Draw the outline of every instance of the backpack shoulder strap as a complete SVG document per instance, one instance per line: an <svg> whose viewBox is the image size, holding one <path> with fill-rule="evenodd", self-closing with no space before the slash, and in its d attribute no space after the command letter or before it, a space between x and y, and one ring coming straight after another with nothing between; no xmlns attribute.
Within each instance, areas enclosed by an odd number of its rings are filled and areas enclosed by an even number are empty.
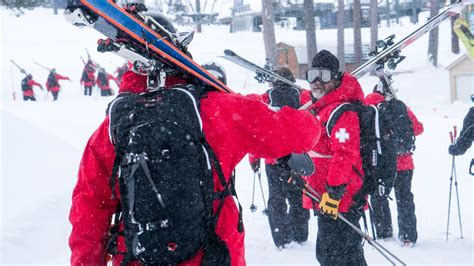
<svg viewBox="0 0 474 266"><path fill-rule="evenodd" d="M343 103L336 107L331 113L326 123L326 132L329 137L335 124L341 115L346 111L353 111L357 112L358 108L355 104L351 103Z"/></svg>

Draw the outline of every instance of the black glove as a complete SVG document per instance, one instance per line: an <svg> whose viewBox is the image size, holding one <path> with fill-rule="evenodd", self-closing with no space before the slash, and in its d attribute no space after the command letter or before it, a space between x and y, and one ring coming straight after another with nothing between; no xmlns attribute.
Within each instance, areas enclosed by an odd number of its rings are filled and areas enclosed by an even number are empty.
<svg viewBox="0 0 474 266"><path fill-rule="evenodd" d="M259 159L255 161L250 163L251 168L254 172L255 173L259 171L260 169L260 159Z"/></svg>
<svg viewBox="0 0 474 266"><path fill-rule="evenodd" d="M473 171L474 165L474 159L472 159L470 164L469 173L472 175L474 175L474 169Z"/></svg>
<svg viewBox="0 0 474 266"><path fill-rule="evenodd" d="M319 204L321 212L326 215L334 219L337 219L338 213L338 209L340 201L342 197L345 192L346 184L338 186L332 187L334 186L326 186L327 192L323 193L320 204Z"/></svg>
<svg viewBox="0 0 474 266"><path fill-rule="evenodd" d="M464 152L460 150L457 146L452 144L451 146L450 144L448 151L450 155L456 156L464 154Z"/></svg>

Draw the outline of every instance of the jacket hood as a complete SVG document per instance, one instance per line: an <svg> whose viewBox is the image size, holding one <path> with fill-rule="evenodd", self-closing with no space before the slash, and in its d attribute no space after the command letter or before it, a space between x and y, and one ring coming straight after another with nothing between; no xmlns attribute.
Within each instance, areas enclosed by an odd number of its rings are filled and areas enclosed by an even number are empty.
<svg viewBox="0 0 474 266"><path fill-rule="evenodd" d="M339 87L329 93L325 95L320 99L315 102L310 109L320 109L330 104L340 102L355 102L359 101L362 102L364 98L364 94L360 85L356 78L346 73L344 73Z"/></svg>

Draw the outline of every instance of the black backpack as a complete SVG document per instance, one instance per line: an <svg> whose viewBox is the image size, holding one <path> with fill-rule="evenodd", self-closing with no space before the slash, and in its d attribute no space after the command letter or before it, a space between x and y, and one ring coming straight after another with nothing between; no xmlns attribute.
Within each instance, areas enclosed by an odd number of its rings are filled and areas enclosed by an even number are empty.
<svg viewBox="0 0 474 266"><path fill-rule="evenodd" d="M108 85L106 74L103 72L99 72L97 77L97 81L98 85L103 86Z"/></svg>
<svg viewBox="0 0 474 266"><path fill-rule="evenodd" d="M401 101L396 99L392 99L390 100L381 102L378 106L379 112L385 117L387 117L386 122L387 123L384 129L391 139L395 142L395 146L397 155L406 154L411 152L415 150L415 138L413 126L412 122L408 114L407 106Z"/></svg>
<svg viewBox="0 0 474 266"><path fill-rule="evenodd" d="M115 218L120 217L124 224L124 234L127 251L124 261L138 260L147 264L174 264L185 261L195 255L199 249L204 248L204 264L213 265L230 265L230 258L227 248L215 233L217 219L223 205L224 197L232 194L230 182L226 183L220 166L202 131L202 122L199 112L199 98L192 95L187 89L175 88L140 94L122 93L109 106L108 112L110 117L110 134L116 153L113 173L117 173L121 198ZM224 191L215 194L211 164L217 172ZM214 199L220 199L217 214L212 215L212 204ZM115 188L116 174L112 175L111 186ZM117 239L111 239L108 244L113 243Z"/></svg>
<svg viewBox="0 0 474 266"><path fill-rule="evenodd" d="M58 81L54 73L50 72L48 76L47 80L49 87L54 87L58 85Z"/></svg>
<svg viewBox="0 0 474 266"><path fill-rule="evenodd" d="M27 91L31 89L32 89L28 84L29 80L28 77L24 77L26 78L22 79L21 86L22 91Z"/></svg>
<svg viewBox="0 0 474 266"><path fill-rule="evenodd" d="M269 101L269 105L274 107L278 107L289 106L295 109L297 109L301 106L300 99L300 92L299 90L295 88L290 87L288 88L273 88L269 90L268 91Z"/></svg>
<svg viewBox="0 0 474 266"><path fill-rule="evenodd" d="M361 103L344 103L335 108L329 117L325 128L329 137L338 118L346 111L353 111L357 113L359 118L360 136L360 152L364 174L360 173L354 166L353 169L363 180L363 184L359 192L353 197L355 209L357 209L365 205L365 199L367 195L371 195L377 191L378 184L382 183L389 187L393 186L393 182L396 176L397 156L395 147L395 143L383 129L388 125L388 117L380 113L379 109L373 105L368 106Z"/></svg>
<svg viewBox="0 0 474 266"><path fill-rule="evenodd" d="M92 81L90 80L86 70L84 69L82 73L81 81L82 80L84 82L88 82Z"/></svg>

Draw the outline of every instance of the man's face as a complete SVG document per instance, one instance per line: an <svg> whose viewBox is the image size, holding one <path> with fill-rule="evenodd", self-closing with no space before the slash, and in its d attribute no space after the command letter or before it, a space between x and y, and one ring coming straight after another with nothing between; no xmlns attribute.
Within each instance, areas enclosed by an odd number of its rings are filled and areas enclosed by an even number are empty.
<svg viewBox="0 0 474 266"><path fill-rule="evenodd" d="M310 89L313 96L317 99L321 99L323 96L337 88L337 82L334 78L329 81L330 82L325 83L319 80L313 81L310 85Z"/></svg>

